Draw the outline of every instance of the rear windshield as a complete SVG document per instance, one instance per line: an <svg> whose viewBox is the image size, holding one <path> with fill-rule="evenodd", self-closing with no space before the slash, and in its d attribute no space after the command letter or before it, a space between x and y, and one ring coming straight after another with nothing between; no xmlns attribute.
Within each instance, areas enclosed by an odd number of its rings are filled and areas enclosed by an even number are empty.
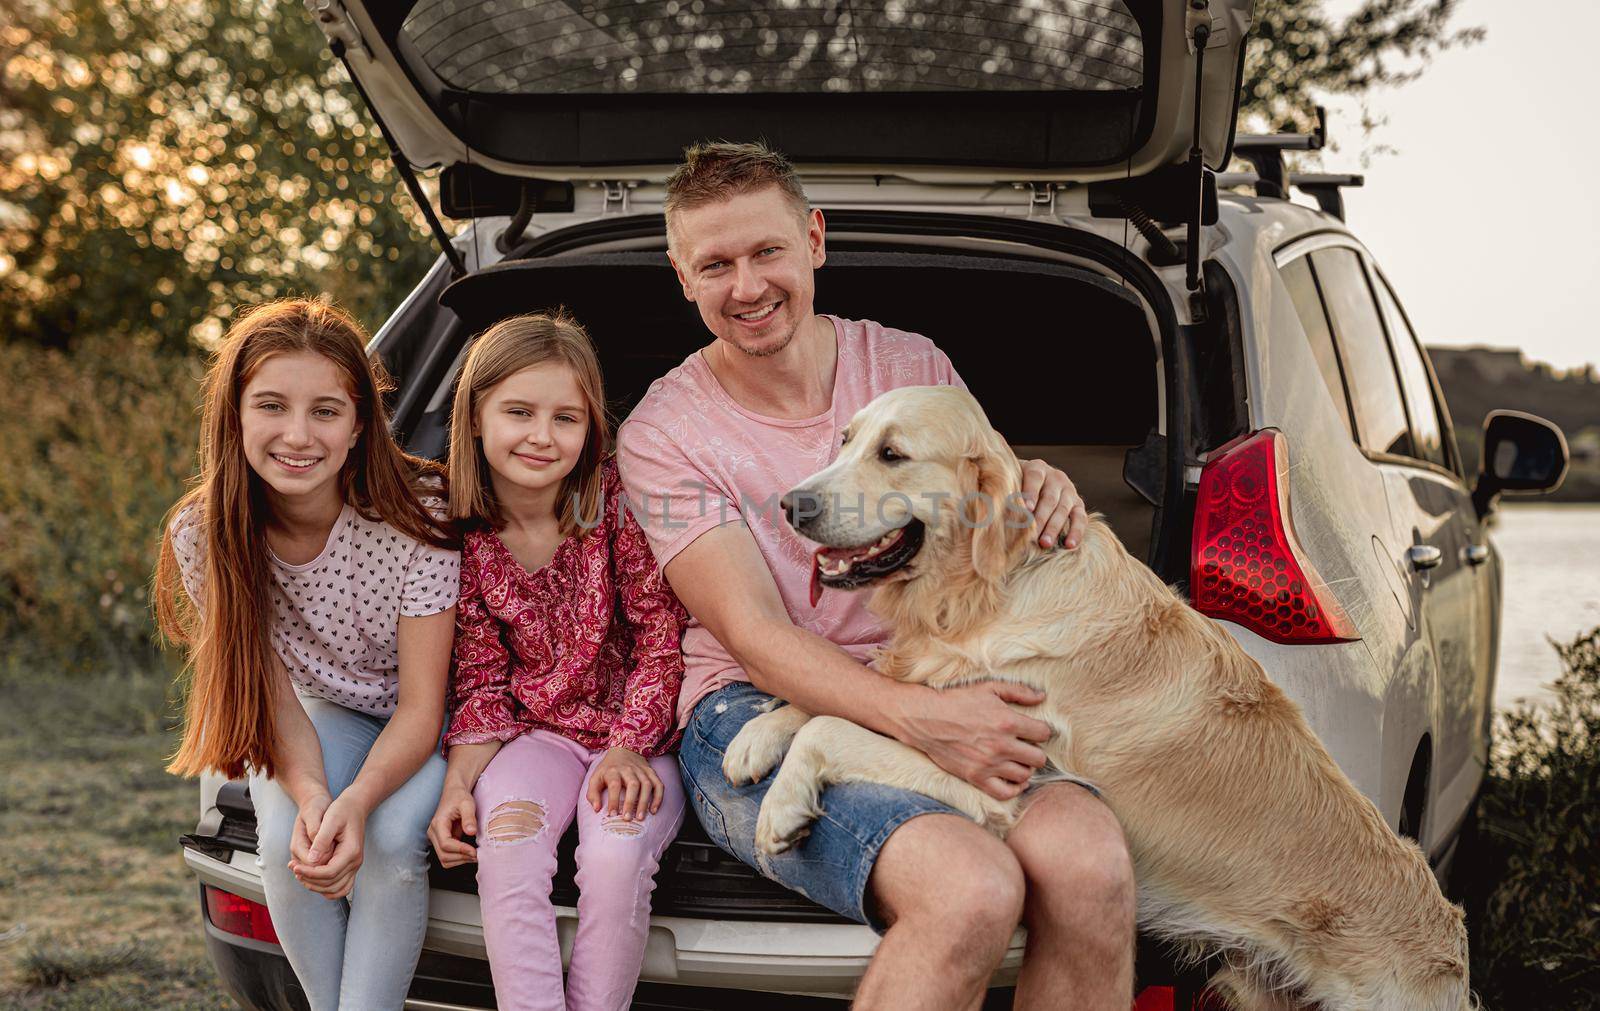
<svg viewBox="0 0 1600 1011"><path fill-rule="evenodd" d="M820 93L1121 91L1140 88L1144 75L1144 48L1138 24L1122 0L649 0L420 0L401 24L402 43L450 87L478 94L816 94Z"/></svg>

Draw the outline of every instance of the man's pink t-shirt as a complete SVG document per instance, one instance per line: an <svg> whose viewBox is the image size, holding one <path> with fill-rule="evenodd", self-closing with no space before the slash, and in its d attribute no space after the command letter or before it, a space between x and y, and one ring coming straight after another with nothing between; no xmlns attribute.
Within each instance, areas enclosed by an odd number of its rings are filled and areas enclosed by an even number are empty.
<svg viewBox="0 0 1600 1011"><path fill-rule="evenodd" d="M872 323L825 317L834 324L838 353L831 409L814 417L796 420L765 417L738 405L720 384L699 351L653 384L619 430L618 462L629 501L662 568L701 534L726 522L743 521L750 530L773 576L791 621L843 648L862 662L887 639L884 628L866 606L871 593L827 591L814 608L809 601L814 545L790 529L777 502L782 495L833 461L840 444L840 433L857 411L884 392L905 386L964 385L945 354L925 337ZM678 708L679 723L684 726L700 698L729 683L750 680L741 667L699 622L691 618L683 638L685 672Z"/></svg>

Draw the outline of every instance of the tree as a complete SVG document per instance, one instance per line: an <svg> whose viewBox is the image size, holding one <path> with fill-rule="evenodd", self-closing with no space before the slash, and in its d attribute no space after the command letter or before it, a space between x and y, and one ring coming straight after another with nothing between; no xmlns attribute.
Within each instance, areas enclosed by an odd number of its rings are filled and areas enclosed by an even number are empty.
<svg viewBox="0 0 1600 1011"><path fill-rule="evenodd" d="M105 4L90 0L23 0L0 42L0 334L65 347L81 335L126 334L177 349L218 334L236 305L300 291L329 290L370 323L376 323L438 254L388 159L385 145L301 4L274 0L134 0Z"/></svg>
<svg viewBox="0 0 1600 1011"><path fill-rule="evenodd" d="M1458 0L1363 0L1357 9L1341 20L1328 16L1325 0L1258 0L1249 38L1241 98L1242 127L1254 117L1252 128L1308 130L1315 124L1314 107L1322 95L1341 94L1364 100L1380 89L1399 86L1416 79L1440 51L1481 41L1483 28L1453 28ZM1369 129L1375 124L1369 115L1364 123Z"/></svg>

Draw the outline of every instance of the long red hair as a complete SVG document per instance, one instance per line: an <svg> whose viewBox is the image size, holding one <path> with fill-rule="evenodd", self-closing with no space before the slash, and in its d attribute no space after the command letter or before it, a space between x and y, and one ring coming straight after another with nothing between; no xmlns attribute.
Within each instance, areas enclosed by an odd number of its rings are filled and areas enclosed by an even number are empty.
<svg viewBox="0 0 1600 1011"><path fill-rule="evenodd" d="M204 383L198 477L193 486L167 514L155 578L154 599L159 627L169 639L188 646L188 687L183 738L167 769L185 776L215 770L235 779L251 767L272 777L277 767L272 650L269 635L273 580L265 531L270 511L261 479L246 462L242 443L240 401L245 385L269 356L307 351L325 357L341 370L353 400L361 433L340 474L342 497L366 518L387 523L416 540L447 548L459 545L453 528L435 518L419 499L424 493L443 494L443 467L405 453L392 438L382 395L393 387L381 365L367 357L363 330L351 316L324 299L285 299L252 307L239 317L216 350ZM201 602L186 594L173 544L175 522L183 514L185 524L198 524L203 557Z"/></svg>

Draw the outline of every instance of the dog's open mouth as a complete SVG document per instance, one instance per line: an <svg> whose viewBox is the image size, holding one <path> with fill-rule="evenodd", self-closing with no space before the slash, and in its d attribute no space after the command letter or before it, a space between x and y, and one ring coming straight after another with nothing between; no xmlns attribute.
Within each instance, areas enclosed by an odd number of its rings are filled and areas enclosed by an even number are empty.
<svg viewBox="0 0 1600 1011"><path fill-rule="evenodd" d="M811 605L815 606L824 587L847 590L858 589L903 567L916 555L923 542L925 527L921 521L913 518L907 525L890 531L870 544L848 547L823 546L815 550L810 591Z"/></svg>

